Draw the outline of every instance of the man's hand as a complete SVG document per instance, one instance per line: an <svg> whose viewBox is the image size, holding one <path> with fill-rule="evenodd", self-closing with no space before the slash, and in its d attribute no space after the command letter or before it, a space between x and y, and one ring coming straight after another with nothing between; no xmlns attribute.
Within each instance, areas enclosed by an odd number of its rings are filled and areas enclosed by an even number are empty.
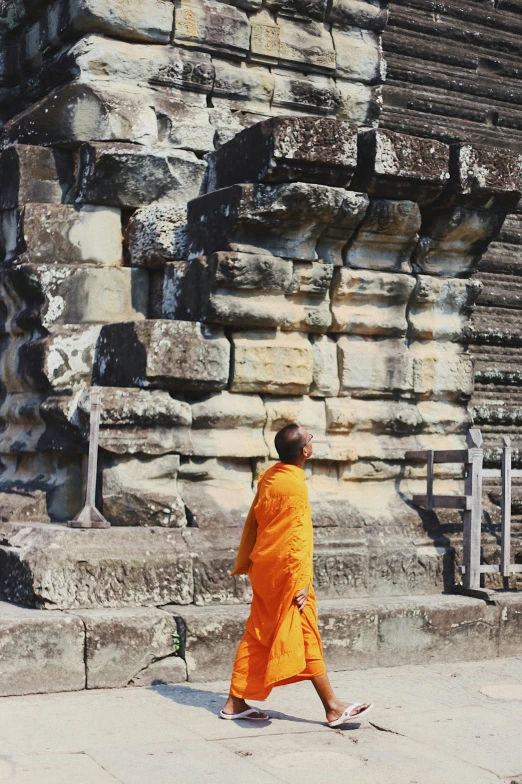
<svg viewBox="0 0 522 784"><path fill-rule="evenodd" d="M295 596L294 601L298 605L299 613L303 611L306 605L310 586L306 586L306 587L300 590Z"/></svg>

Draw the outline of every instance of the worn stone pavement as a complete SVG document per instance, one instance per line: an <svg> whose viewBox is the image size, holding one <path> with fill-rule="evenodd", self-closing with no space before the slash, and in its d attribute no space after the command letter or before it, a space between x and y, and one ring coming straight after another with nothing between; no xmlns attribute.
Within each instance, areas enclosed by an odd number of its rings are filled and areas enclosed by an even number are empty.
<svg viewBox="0 0 522 784"><path fill-rule="evenodd" d="M375 701L375 709L361 725L354 724L335 731L323 725L321 707L310 684L303 683L275 690L265 706L273 714L269 723L225 722L216 718L225 693L226 683L155 687L147 689L106 690L6 698L0 699L0 781L18 784L155 784L223 782L227 784L322 784L346 784L352 780L362 784L435 784L457 781L461 784L522 783L522 657L453 664L431 664L331 673L338 694L346 698Z"/></svg>

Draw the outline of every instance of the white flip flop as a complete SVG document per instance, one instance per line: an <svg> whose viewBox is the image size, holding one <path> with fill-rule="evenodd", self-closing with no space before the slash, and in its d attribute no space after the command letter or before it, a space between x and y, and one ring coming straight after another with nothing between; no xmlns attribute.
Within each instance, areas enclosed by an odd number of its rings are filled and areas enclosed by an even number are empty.
<svg viewBox="0 0 522 784"><path fill-rule="evenodd" d="M350 715L352 711L362 705L364 703L353 703L347 707L341 716L337 719L328 723L328 726L332 728L338 727L344 723L354 723L359 721L359 719L371 710L373 706L373 703L359 713L355 715Z"/></svg>
<svg viewBox="0 0 522 784"><path fill-rule="evenodd" d="M246 710L240 713L236 714L227 714L222 711L220 713L220 718L227 720L243 720L247 719L253 721L267 721L269 717L267 715L263 718L259 717L253 717L252 714L256 713L260 713L264 712L258 709L250 707Z"/></svg>

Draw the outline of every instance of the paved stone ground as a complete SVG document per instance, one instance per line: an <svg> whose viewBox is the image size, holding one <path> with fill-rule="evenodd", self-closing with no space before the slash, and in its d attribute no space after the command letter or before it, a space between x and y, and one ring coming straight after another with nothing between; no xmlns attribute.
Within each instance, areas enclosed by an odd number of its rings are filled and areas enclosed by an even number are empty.
<svg viewBox="0 0 522 784"><path fill-rule="evenodd" d="M400 667L333 673L331 677L340 695L350 699L372 699L377 704L368 721L335 731L323 725L320 704L310 684L305 683L275 690L265 706L273 715L267 724L223 722L216 717L226 690L225 682L140 689L110 690L4 698L0 700L0 780L13 784L167 784L180 780L187 784L222 782L226 784L346 784L352 780L362 784L433 784L457 781L461 784L522 783L522 657L478 662Z"/></svg>

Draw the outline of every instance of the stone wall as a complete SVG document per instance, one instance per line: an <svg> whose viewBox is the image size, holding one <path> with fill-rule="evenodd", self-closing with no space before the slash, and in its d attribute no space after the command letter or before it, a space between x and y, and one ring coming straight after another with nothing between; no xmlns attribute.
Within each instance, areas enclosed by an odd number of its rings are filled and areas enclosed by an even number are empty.
<svg viewBox="0 0 522 784"><path fill-rule="evenodd" d="M90 386L102 387L100 506L113 525L195 529L188 571L200 587L190 597L200 603L244 600L244 587L226 576L258 474L274 459L273 436L287 422L298 420L314 435L314 457L307 469L317 535L316 584L324 596L434 592L453 580L453 550L439 519L415 510L407 499L423 487L423 470L403 464L406 449L461 448L470 417L476 326L469 318L482 286L471 275L490 258L507 214L511 223L521 191L519 154L476 144L427 139L424 128L377 129L385 70L380 37L388 16L383 4L361 0L243 0L224 4L210 0L148 0L141 2L5 0L0 6L2 25L0 199L2 265L0 276L0 514L5 521L68 521L82 503ZM456 492L462 480L455 467L440 468L437 488ZM27 558L50 543L39 531L26 540Z"/></svg>

